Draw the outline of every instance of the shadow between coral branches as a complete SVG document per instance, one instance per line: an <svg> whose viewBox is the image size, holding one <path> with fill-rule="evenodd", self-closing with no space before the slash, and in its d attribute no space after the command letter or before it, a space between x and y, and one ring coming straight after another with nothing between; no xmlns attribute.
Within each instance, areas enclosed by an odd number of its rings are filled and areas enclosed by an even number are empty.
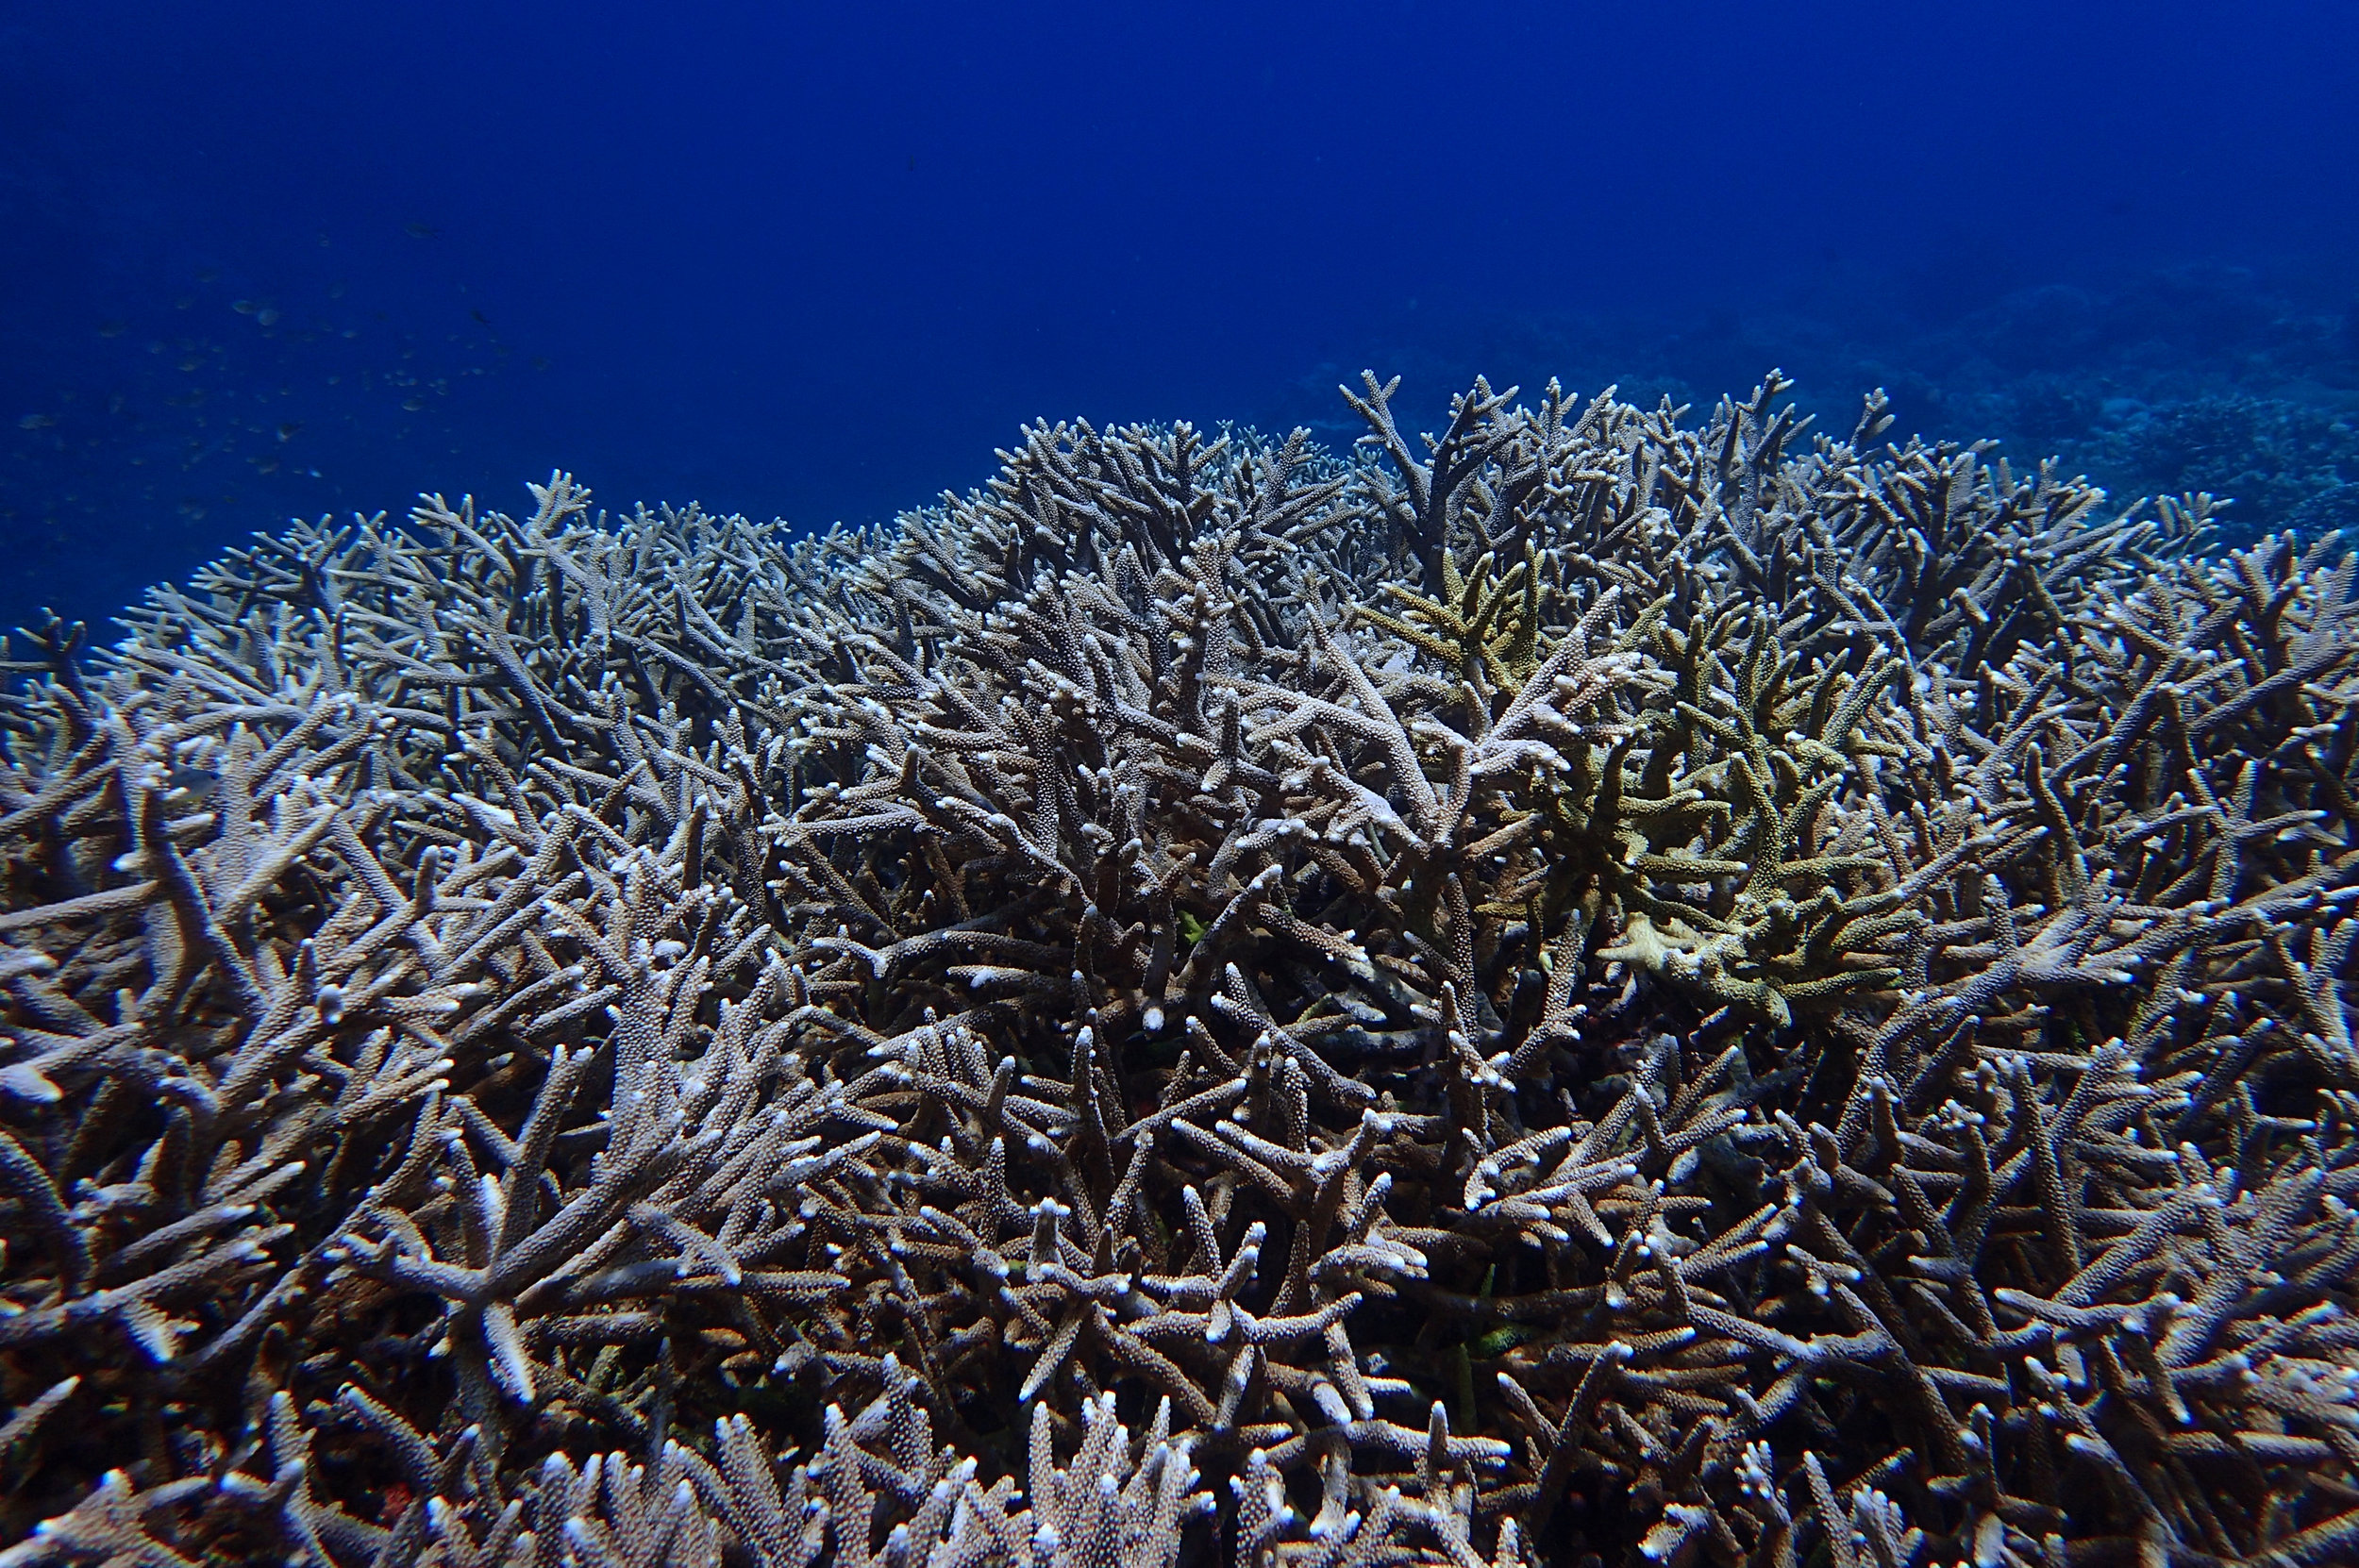
<svg viewBox="0 0 2359 1568"><path fill-rule="evenodd" d="M1776 378L1709 413L1471 389L1420 439L1374 376L1348 397L1368 433L1347 453L1240 430L1036 425L984 488L875 529L807 538L693 509L604 515L560 473L522 520L430 496L410 519L293 527L149 597L113 647L55 624L19 645L0 722L1 1568L36 1564L2331 1564L2359 1556L2359 1058L2351 1030L2359 561L2328 540L2202 554L2210 496L2116 509L2091 487L1954 446L1886 442L1880 400L1841 438L1808 431Z"/></svg>

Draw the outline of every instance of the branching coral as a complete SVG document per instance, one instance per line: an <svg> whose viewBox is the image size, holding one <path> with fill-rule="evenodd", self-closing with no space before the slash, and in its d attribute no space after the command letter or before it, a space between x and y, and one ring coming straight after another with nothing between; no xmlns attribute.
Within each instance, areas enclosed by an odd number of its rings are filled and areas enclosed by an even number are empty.
<svg viewBox="0 0 2359 1568"><path fill-rule="evenodd" d="M1943 447L1810 436L1775 379L1710 416L1472 388L1421 443L1371 376L1356 452L1177 428L1033 426L988 487L875 530L802 539L691 509L606 519L560 474L522 521L430 497L409 522L293 528L151 597L110 649L53 624L13 665L0 787L0 1390L11 1462L0 1563L297 1559L332 1564L1509 1563L2333 1563L2359 1549L2359 1062L2344 993L2358 921L2359 559L2285 539L2201 558L2207 496L2110 518L2089 487Z"/></svg>

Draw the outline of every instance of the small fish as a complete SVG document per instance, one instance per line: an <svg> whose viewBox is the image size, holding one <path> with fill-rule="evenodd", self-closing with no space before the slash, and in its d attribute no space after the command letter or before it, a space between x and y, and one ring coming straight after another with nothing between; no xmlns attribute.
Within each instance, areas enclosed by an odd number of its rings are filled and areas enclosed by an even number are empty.
<svg viewBox="0 0 2359 1568"><path fill-rule="evenodd" d="M201 803L209 799L219 786L220 776L217 770L194 764L186 764L173 768L168 776L169 797L180 797L174 803L192 802ZM198 508L194 515L201 517L204 509Z"/></svg>
<svg viewBox="0 0 2359 1568"><path fill-rule="evenodd" d="M256 319L259 325L267 327L275 325L280 318L280 312L275 308L266 306L256 311Z"/></svg>
<svg viewBox="0 0 2359 1568"><path fill-rule="evenodd" d="M114 318L99 323L97 330L100 336L109 339L120 336L127 329L127 323Z"/></svg>
<svg viewBox="0 0 2359 1568"><path fill-rule="evenodd" d="M405 231L412 237L421 240L429 240L439 236L441 229L421 222L412 222L405 225Z"/></svg>
<svg viewBox="0 0 2359 1568"><path fill-rule="evenodd" d="M44 413L36 412L23 416L18 423L19 428L29 431L55 427L56 423L55 419Z"/></svg>
<svg viewBox="0 0 2359 1568"><path fill-rule="evenodd" d="M291 440L293 436L301 430L303 424L297 420L279 424L276 432L278 441L283 443Z"/></svg>
<svg viewBox="0 0 2359 1568"><path fill-rule="evenodd" d="M401 407L404 411L414 412L422 411L426 406L422 398L413 396L404 400Z"/></svg>

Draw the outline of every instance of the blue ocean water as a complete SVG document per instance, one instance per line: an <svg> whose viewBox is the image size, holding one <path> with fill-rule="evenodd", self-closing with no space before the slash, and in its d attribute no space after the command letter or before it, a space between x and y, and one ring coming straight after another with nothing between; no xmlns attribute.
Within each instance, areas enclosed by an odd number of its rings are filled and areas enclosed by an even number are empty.
<svg viewBox="0 0 2359 1568"><path fill-rule="evenodd" d="M48 607L91 619L290 515L404 509L420 490L521 503L524 481L569 467L611 503L683 499L810 525L876 520L982 478L1021 421L1041 416L1299 423L1347 440L1336 381L1397 370L1432 417L1471 375L1705 400L1783 365L1811 405L1843 420L1870 385L1890 388L1904 427L2061 456L2117 488L2235 488L2245 527L2359 522L2359 11L2346 4L1832 4L832 7L778 4L176 7L13 0L0 30L0 626Z"/></svg>

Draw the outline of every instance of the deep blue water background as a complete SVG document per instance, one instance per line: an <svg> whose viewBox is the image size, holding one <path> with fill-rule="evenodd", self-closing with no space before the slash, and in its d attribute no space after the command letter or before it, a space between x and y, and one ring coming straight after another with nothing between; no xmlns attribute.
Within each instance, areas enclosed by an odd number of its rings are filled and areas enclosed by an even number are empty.
<svg viewBox="0 0 2359 1568"><path fill-rule="evenodd" d="M873 520L981 480L1022 420L1046 415L1304 423L1347 440L1335 381L1397 369L1429 424L1470 375L1707 399L1782 364L1844 428L1866 387L1891 387L1905 426L1949 437L1997 435L2018 459L2052 451L2120 490L2234 486L2245 527L2359 520L2359 8L2347 4L1892 4L974 6L12 4L0 13L0 626L49 606L91 618L289 515L402 509L423 489L525 505L523 482L565 465L611 503L671 498L811 525Z"/></svg>

